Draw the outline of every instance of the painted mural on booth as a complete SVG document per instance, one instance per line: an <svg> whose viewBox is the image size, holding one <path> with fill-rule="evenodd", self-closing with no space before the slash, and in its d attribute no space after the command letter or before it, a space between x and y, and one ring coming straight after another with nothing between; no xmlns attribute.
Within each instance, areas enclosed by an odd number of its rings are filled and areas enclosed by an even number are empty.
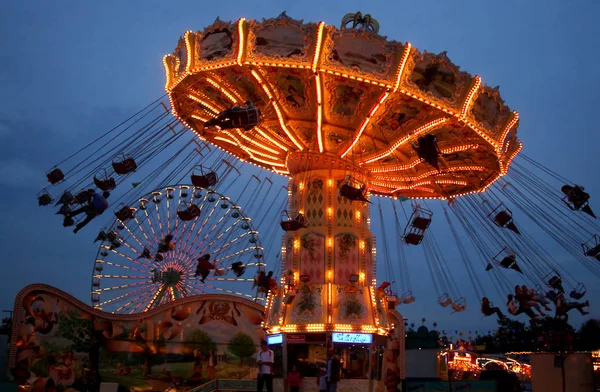
<svg viewBox="0 0 600 392"><path fill-rule="evenodd" d="M226 295L205 295L185 298L142 314L122 315L110 314L95 310L63 292L46 285L32 285L23 289L16 299L11 350L9 361L15 380L21 385L30 385L33 391L73 391L86 390L100 381L117 383L137 391L164 390L173 385L194 386L215 378L240 379L254 379L256 375L255 357L261 337L262 306L250 301Z"/></svg>

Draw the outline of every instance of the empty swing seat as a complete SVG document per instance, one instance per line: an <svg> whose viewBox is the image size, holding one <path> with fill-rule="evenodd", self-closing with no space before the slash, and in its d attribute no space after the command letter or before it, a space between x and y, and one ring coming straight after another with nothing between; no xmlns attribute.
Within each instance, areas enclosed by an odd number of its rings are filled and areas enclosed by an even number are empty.
<svg viewBox="0 0 600 392"><path fill-rule="evenodd" d="M190 221L196 219L200 214L200 209L197 205L193 204L190 204L186 209L177 211L177 214L179 218L183 221Z"/></svg>
<svg viewBox="0 0 600 392"><path fill-rule="evenodd" d="M137 170L137 164L136 162L133 158L129 157L117 161L113 161L112 164L114 170L116 174L121 175L123 175L128 174Z"/></svg>
<svg viewBox="0 0 600 392"><path fill-rule="evenodd" d="M406 244L418 245L422 242L423 236L422 234L410 233L408 233L403 237Z"/></svg>
<svg viewBox="0 0 600 392"><path fill-rule="evenodd" d="M438 298L438 302L442 307L446 307L452 304L452 300L449 298L448 294L443 294L442 296Z"/></svg>
<svg viewBox="0 0 600 392"><path fill-rule="evenodd" d="M99 178L98 176L94 176L93 180L95 185L101 190L104 191L108 191L112 190L116 188L116 182L114 178L108 176L108 175L104 174Z"/></svg>
<svg viewBox="0 0 600 392"><path fill-rule="evenodd" d="M50 205L53 201L52 197L51 196L46 189L44 189L38 193L37 197L39 206L43 206Z"/></svg>
<svg viewBox="0 0 600 392"><path fill-rule="evenodd" d="M512 216L506 211L500 211L494 218L495 223L499 226L504 227L512 220Z"/></svg>
<svg viewBox="0 0 600 392"><path fill-rule="evenodd" d="M431 218L421 217L416 217L412 222L412 226L420 230L426 230L429 226L431 222Z"/></svg>
<svg viewBox="0 0 600 392"><path fill-rule="evenodd" d="M466 310L466 303L463 297L457 301L451 304L452 308L455 312L461 312L465 310Z"/></svg>
<svg viewBox="0 0 600 392"><path fill-rule="evenodd" d="M403 295L402 298L402 303L407 304L413 303L415 301L415 297L413 296L412 291L409 291Z"/></svg>
<svg viewBox="0 0 600 392"><path fill-rule="evenodd" d="M55 185L63 181L65 177L65 176L61 169L57 168L55 168L46 173L48 181L53 185Z"/></svg>
<svg viewBox="0 0 600 392"><path fill-rule="evenodd" d="M578 300L584 297L587 291L586 286L581 283L580 283L570 292L569 296L573 299Z"/></svg>
<svg viewBox="0 0 600 392"><path fill-rule="evenodd" d="M298 213L294 218L290 218L291 212L285 211L282 214L282 218L280 224L281 228L285 231L296 231L302 228L306 228L307 219L305 215Z"/></svg>
<svg viewBox="0 0 600 392"><path fill-rule="evenodd" d="M585 253L586 256L594 257L599 255L600 253L600 244L599 244L594 247L587 250Z"/></svg>
<svg viewBox="0 0 600 392"><path fill-rule="evenodd" d="M206 188L216 185L218 181L216 173L212 171L205 174L196 175L198 174L192 174L191 179L192 184L197 187Z"/></svg>

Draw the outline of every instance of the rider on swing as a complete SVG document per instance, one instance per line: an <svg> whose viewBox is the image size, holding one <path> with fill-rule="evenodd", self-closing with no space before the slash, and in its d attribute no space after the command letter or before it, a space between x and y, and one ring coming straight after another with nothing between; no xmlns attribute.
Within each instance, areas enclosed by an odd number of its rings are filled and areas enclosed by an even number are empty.
<svg viewBox="0 0 600 392"><path fill-rule="evenodd" d="M220 113L217 117L207 121L204 125L205 127L216 126L220 127L222 129L243 128L248 131L258 124L258 121L261 114L259 109L250 101L246 101L243 105L239 106L239 105L234 106Z"/></svg>
<svg viewBox="0 0 600 392"><path fill-rule="evenodd" d="M577 210L581 209L585 203L589 200L590 196L587 192L584 191L584 187L579 185L572 186L568 185L563 185L560 190L567 196L567 200L572 204L574 209Z"/></svg>
<svg viewBox="0 0 600 392"><path fill-rule="evenodd" d="M67 227L73 225L74 222L73 217L82 213L86 213L86 218L77 224L73 232L76 233L96 217L104 212L109 206L107 199L110 195L110 193L106 191L101 194L96 193L94 189L88 189L88 193L90 197L88 204L67 214L64 219L63 226Z"/></svg>

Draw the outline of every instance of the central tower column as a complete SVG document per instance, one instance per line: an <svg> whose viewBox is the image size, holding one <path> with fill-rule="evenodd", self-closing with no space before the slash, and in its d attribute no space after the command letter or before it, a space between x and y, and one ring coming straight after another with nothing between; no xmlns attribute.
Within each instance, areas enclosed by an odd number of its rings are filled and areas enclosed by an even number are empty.
<svg viewBox="0 0 600 392"><path fill-rule="evenodd" d="M324 331L359 331L373 333L383 333L388 328L386 303L375 293L375 239L370 231L369 212L369 203L351 200L339 195L339 188L351 172L353 179L364 183L367 179L361 172L360 168L336 157L325 156L319 153L291 153L286 161L291 175L288 188L289 201L288 210L291 219L301 212L306 218L306 227L296 231L288 231L284 236L282 250L282 286L278 295L269 297L266 326L271 332Z"/></svg>

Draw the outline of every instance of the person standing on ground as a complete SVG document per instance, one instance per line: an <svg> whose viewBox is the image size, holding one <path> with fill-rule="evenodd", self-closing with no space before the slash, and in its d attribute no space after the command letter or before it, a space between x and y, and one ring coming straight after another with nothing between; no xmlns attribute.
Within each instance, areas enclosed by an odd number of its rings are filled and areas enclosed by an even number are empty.
<svg viewBox="0 0 600 392"><path fill-rule="evenodd" d="M258 376L257 377L257 392L263 392L263 386L266 385L267 392L273 392L273 377L274 355L273 351L269 349L266 341L262 339L261 344L261 348L257 355Z"/></svg>
<svg viewBox="0 0 600 392"><path fill-rule="evenodd" d="M327 392L337 392L337 384L340 379L340 359L336 356L333 348L328 349L328 357L326 370Z"/></svg>
<svg viewBox="0 0 600 392"><path fill-rule="evenodd" d="M209 351L208 360L208 376L209 380L213 380L215 377L215 368L217 364L217 357L214 353L214 350L210 349Z"/></svg>
<svg viewBox="0 0 600 392"><path fill-rule="evenodd" d="M300 392L300 388L302 383L302 378L300 373L296 365L293 365L291 370L288 374L287 381L290 388L290 392Z"/></svg>

